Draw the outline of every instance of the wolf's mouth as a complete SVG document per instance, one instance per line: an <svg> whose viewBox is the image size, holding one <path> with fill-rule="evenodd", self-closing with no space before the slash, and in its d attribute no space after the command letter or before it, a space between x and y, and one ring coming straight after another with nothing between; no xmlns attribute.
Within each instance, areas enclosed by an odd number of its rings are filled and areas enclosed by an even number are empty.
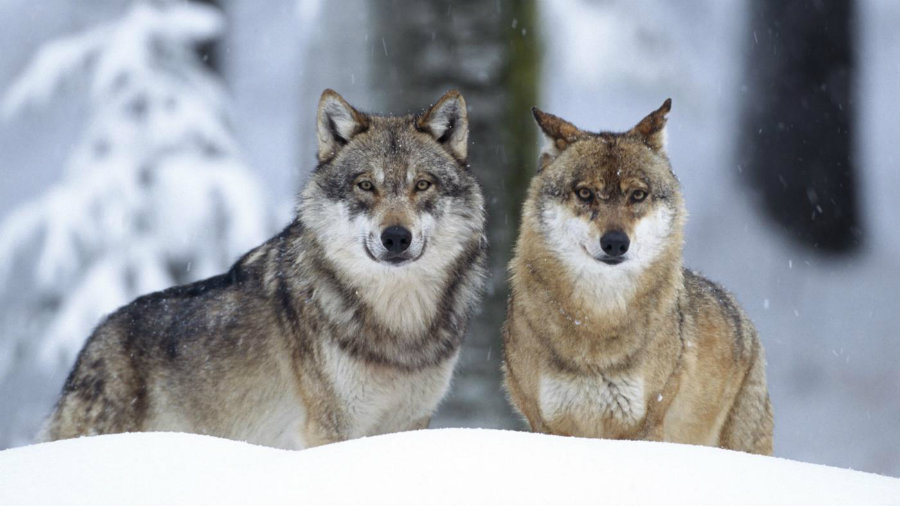
<svg viewBox="0 0 900 506"><path fill-rule="evenodd" d="M621 263L627 260L623 257L615 257L604 254L601 256L596 256L590 253L590 252L586 246L582 245L583 251L589 256L596 261L601 262L607 265L616 265Z"/></svg>
<svg viewBox="0 0 900 506"><path fill-rule="evenodd" d="M427 242L424 243L421 250L417 256L413 258L408 257L401 253L396 255L379 258L374 255L368 247L367 243L363 241L364 250L369 258L373 261L379 263L385 263L394 266L402 266L419 260L424 254L427 247Z"/></svg>

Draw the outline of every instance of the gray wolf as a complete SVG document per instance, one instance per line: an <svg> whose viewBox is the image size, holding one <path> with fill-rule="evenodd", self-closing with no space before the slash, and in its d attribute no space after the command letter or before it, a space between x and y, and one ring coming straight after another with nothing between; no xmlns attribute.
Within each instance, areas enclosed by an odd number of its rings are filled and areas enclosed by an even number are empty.
<svg viewBox="0 0 900 506"><path fill-rule="evenodd" d="M144 296L114 312L96 328L79 355L45 428L44 439L133 431L180 431L212 435L285 448L303 448L367 435L423 428L447 390L469 318L480 297L484 279L486 248L482 191L467 164L468 121L465 100L453 90L421 114L396 117L360 113L331 89L322 93L317 116L318 165L300 194L295 219L279 234L240 258L226 274Z"/></svg>
<svg viewBox="0 0 900 506"><path fill-rule="evenodd" d="M572 436L653 440L707 445L771 455L773 443L773 415L766 384L764 351L753 325L733 297L717 285L682 266L683 226L686 214L681 191L665 150L665 123L672 102L668 101L625 133L587 132L560 118L536 109L532 110L546 141L522 211L522 223L510 268L511 290L503 333L505 383L510 399L535 431Z"/></svg>

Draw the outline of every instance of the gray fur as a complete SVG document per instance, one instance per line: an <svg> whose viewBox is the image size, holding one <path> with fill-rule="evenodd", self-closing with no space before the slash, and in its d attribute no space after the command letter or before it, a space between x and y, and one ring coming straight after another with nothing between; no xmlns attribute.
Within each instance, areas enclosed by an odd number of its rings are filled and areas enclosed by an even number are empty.
<svg viewBox="0 0 900 506"><path fill-rule="evenodd" d="M447 387L470 316L479 299L485 271L484 211L480 188L458 151L421 128L418 122L429 116L384 117L359 113L329 89L320 103L319 123L337 111L343 123L334 128L319 128L320 163L299 198L296 219L279 234L242 257L225 275L143 296L115 312L99 325L81 352L46 427L45 439L133 431L187 431L291 448L301 448L365 435L424 427ZM355 218L374 223L380 218L382 228L402 222L414 230L422 222L423 257L394 266L362 255L364 237L333 236ZM420 193L411 189L410 166L427 175L432 186ZM384 175L371 194L359 191L356 179L377 173ZM440 102L452 101L464 125L466 103L453 91ZM364 282L346 268L347 263L373 277ZM417 302L420 312L392 303L392 299ZM336 254L328 253L338 239L348 245ZM425 278L418 274L429 266L439 266ZM406 319L392 319L395 312L404 314Z"/></svg>

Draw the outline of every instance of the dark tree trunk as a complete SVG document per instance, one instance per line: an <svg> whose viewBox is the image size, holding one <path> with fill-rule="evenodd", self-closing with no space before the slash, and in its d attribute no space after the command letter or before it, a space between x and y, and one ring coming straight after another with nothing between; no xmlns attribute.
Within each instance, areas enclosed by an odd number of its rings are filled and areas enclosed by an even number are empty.
<svg viewBox="0 0 900 506"><path fill-rule="evenodd" d="M401 114L415 111L433 102L449 89L458 88L467 100L470 124L469 163L484 188L488 216L489 260L491 276L481 311L471 326L451 391L434 420L434 426L485 424L494 427L518 427L519 423L506 401L501 385L500 365L501 351L500 329L505 316L507 285L506 267L517 231L521 202L536 165L536 131L529 111L537 101L538 59L535 6L533 0L426 2L415 0L394 0L370 4L374 21L372 47L375 96L383 110Z"/></svg>
<svg viewBox="0 0 900 506"><path fill-rule="evenodd" d="M758 191L767 214L793 238L807 246L829 252L848 252L859 245L862 235L857 199L857 182L852 158L853 138L852 120L854 111L852 34L853 10L851 0L838 0L826 2L765 0L751 3L752 17L746 73L748 92L745 98L741 162Z"/></svg>

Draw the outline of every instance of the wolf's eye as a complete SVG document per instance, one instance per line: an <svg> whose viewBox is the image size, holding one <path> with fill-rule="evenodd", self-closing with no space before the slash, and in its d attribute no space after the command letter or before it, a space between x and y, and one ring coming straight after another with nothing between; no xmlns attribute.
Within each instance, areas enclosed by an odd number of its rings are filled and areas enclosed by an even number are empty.
<svg viewBox="0 0 900 506"><path fill-rule="evenodd" d="M647 195L646 191L638 189L632 192L631 196L631 200L634 202L640 202L644 200L647 196Z"/></svg>
<svg viewBox="0 0 900 506"><path fill-rule="evenodd" d="M372 183L369 181L363 180L365 181L360 181L357 185L360 189L364 191L369 192L373 191L374 187Z"/></svg>
<svg viewBox="0 0 900 506"><path fill-rule="evenodd" d="M576 190L576 194L578 198L584 201L588 202L592 200L594 195L592 191L587 188L583 187Z"/></svg>
<svg viewBox="0 0 900 506"><path fill-rule="evenodd" d="M417 191L424 191L430 188L432 184L430 181L424 180L418 180L415 187Z"/></svg>

